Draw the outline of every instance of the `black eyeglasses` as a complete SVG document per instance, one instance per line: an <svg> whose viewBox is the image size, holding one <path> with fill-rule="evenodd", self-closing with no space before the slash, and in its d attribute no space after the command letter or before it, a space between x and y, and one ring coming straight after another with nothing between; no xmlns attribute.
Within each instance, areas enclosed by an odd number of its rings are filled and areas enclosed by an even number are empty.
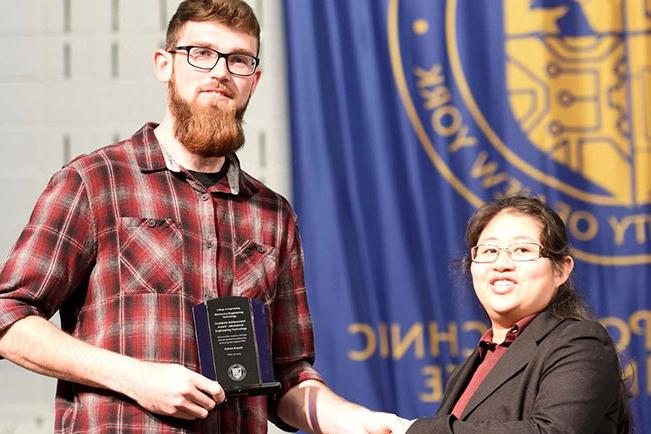
<svg viewBox="0 0 651 434"><path fill-rule="evenodd" d="M173 53L177 51L185 51L187 54L187 60L190 65L199 69L208 71L214 68L222 57L226 60L226 65L227 69L231 74L241 76L250 76L254 74L256 69L259 64L259 58L245 54L239 53L222 53L211 48L200 46L178 46L167 51Z"/></svg>

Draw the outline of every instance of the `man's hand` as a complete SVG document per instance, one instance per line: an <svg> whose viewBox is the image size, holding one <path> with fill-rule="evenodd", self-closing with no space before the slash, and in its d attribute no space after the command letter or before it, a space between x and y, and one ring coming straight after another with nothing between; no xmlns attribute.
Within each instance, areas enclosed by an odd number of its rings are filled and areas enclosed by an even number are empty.
<svg viewBox="0 0 651 434"><path fill-rule="evenodd" d="M278 409L278 414L282 420L292 426L314 434L389 434L395 432L404 433L410 425L410 421L401 418L393 414L373 411L344 399L336 394L323 383L313 380L305 380L292 388L281 398Z"/></svg>
<svg viewBox="0 0 651 434"><path fill-rule="evenodd" d="M131 377L131 383L125 386L125 393L137 402L142 407L154 413L190 420L207 417L209 411L213 409L225 399L224 391L218 383L177 364L168 364L143 362L140 369Z"/></svg>
<svg viewBox="0 0 651 434"><path fill-rule="evenodd" d="M390 429L390 431L367 431L371 433L378 432L389 432L392 434L405 434L409 427L416 421L402 418L392 414L383 413L382 415L386 415L386 419L384 416L377 416L379 421L383 421ZM374 413L377 415L379 413Z"/></svg>
<svg viewBox="0 0 651 434"><path fill-rule="evenodd" d="M112 390L126 395L133 399L142 407L154 413L186 419L206 418L210 410L226 399L224 392L219 384L180 365L146 362L87 344L70 336L43 318L36 316L28 316L16 322L0 335L0 355L21 366L39 373L71 382Z"/></svg>
<svg viewBox="0 0 651 434"><path fill-rule="evenodd" d="M343 413L341 414L338 422L341 427L348 426L345 432L353 434L390 434L397 433L404 434L412 422L390 413L378 412L371 411L361 407L358 411L354 411L349 414Z"/></svg>

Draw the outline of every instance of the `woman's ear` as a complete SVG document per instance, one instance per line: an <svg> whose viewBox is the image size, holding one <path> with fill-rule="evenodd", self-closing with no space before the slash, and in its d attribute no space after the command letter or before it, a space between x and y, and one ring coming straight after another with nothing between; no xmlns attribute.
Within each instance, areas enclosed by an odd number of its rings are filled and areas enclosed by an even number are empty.
<svg viewBox="0 0 651 434"><path fill-rule="evenodd" d="M159 81L166 83L170 81L172 76L173 70L173 54L161 49L156 49L153 54L153 61L155 74Z"/></svg>
<svg viewBox="0 0 651 434"><path fill-rule="evenodd" d="M574 262L572 256L565 256L561 263L555 265L555 287L558 287L567 281L574 267Z"/></svg>

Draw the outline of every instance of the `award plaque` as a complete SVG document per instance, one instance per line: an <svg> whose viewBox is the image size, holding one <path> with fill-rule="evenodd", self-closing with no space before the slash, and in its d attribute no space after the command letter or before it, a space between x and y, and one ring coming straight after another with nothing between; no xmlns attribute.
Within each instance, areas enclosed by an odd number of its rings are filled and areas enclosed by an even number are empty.
<svg viewBox="0 0 651 434"><path fill-rule="evenodd" d="M280 383L274 380L264 306L259 300L243 297L228 296L212 299L193 307L193 313L202 375L219 382L227 395L257 395L273 393L280 390Z"/></svg>

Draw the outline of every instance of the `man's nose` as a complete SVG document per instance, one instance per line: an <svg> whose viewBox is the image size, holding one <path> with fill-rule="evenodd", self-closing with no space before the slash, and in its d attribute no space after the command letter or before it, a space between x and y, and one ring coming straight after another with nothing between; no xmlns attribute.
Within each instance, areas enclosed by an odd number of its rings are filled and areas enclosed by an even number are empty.
<svg viewBox="0 0 651 434"><path fill-rule="evenodd" d="M223 77L230 76L230 72L228 71L227 64L227 59L224 57L219 57L215 65L209 72L211 76L218 77Z"/></svg>

